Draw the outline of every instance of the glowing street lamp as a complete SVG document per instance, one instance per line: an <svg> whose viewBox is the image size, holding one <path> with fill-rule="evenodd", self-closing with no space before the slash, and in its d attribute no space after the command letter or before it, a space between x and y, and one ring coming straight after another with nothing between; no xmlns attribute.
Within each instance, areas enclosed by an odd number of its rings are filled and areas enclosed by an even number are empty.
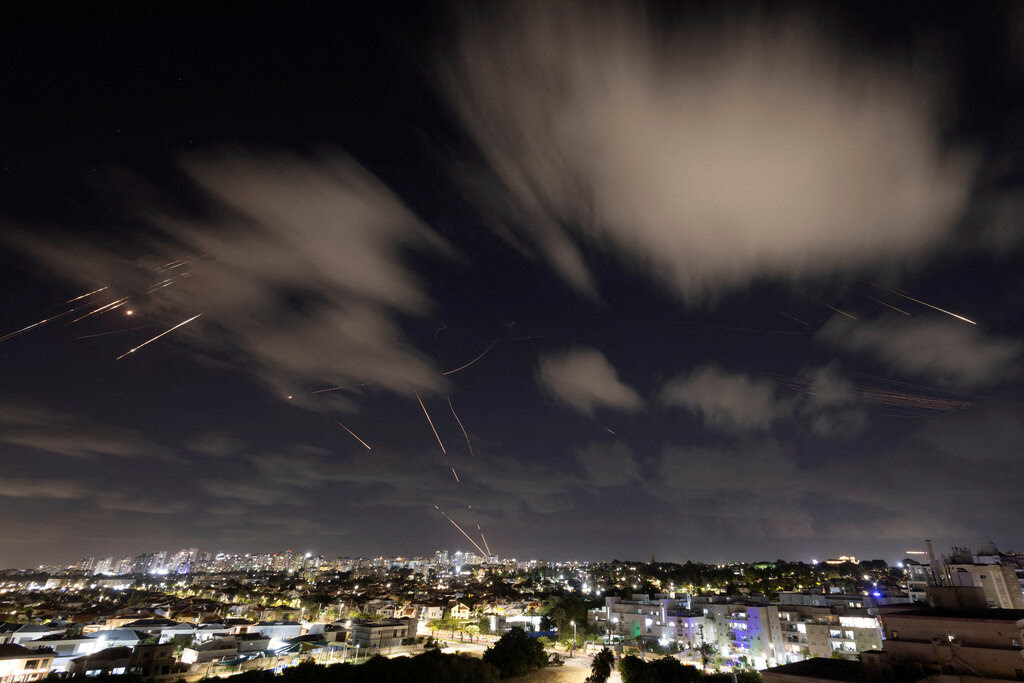
<svg viewBox="0 0 1024 683"><path fill-rule="evenodd" d="M574 657L574 652L576 648L576 639L577 633L576 622L573 620L571 620L571 624L573 627L574 634L573 637L573 643L571 652L570 657Z"/></svg>

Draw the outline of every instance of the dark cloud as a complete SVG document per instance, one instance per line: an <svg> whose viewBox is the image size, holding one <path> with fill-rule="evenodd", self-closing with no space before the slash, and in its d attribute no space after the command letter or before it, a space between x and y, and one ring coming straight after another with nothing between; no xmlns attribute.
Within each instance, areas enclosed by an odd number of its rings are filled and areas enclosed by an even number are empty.
<svg viewBox="0 0 1024 683"><path fill-rule="evenodd" d="M587 482L594 486L601 487L622 486L627 485L639 477L639 466L631 450L625 443L620 441L613 444L590 444L577 451L576 460Z"/></svg>
<svg viewBox="0 0 1024 683"><path fill-rule="evenodd" d="M0 443L30 448L53 454L75 457L110 456L133 458L144 456L162 458L174 457L171 453L133 431L93 423L84 418L47 410L28 408L12 404L0 405Z"/></svg>
<svg viewBox="0 0 1024 683"><path fill-rule="evenodd" d="M0 478L0 497L19 498L64 499L79 499L89 496L91 492L88 487L76 480L49 478L32 479L26 478Z"/></svg>
<svg viewBox="0 0 1024 683"><path fill-rule="evenodd" d="M606 407L628 412L639 410L643 405L643 401L633 389L619 380L616 370L599 350L589 348L579 348L564 352L548 354L541 358L538 379L542 387L558 400L587 415L592 415L597 407Z"/></svg>
<svg viewBox="0 0 1024 683"><path fill-rule="evenodd" d="M818 338L835 347L851 353L863 354L883 363L890 369L903 375L927 379L947 387L968 389L1005 382L1018 374L1021 351L1024 347L1020 340L986 335L977 326L955 320L929 316L907 317L885 317L874 320L853 321L835 316L819 331Z"/></svg>

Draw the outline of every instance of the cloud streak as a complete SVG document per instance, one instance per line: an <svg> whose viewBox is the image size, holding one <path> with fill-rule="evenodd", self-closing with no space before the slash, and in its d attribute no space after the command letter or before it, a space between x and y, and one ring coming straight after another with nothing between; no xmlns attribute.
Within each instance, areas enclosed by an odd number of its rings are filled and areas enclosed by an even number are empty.
<svg viewBox="0 0 1024 683"><path fill-rule="evenodd" d="M626 3L595 7L581 2L508 4L497 17L467 16L457 49L443 58L439 77L451 103L495 175L509 204L502 227L546 257L563 278L582 291L594 291L595 279L584 261L582 243L604 249L644 266L688 300L722 289L740 286L761 275L783 277L851 270L919 255L944 237L964 208L973 171L973 160L942 148L935 99L928 82L903 65L855 55L800 21L738 21L673 30L657 27Z"/></svg>
<svg viewBox="0 0 1024 683"><path fill-rule="evenodd" d="M148 317L170 320L202 313L203 317L159 344L190 344L213 357L257 375L279 395L311 407L342 403L346 400L341 392L310 399L309 387L364 384L404 394L435 391L444 384L429 359L406 342L396 317L424 315L431 305L404 260L409 252L451 255L451 250L384 186L355 163L341 156L308 160L282 155L235 154L188 159L181 169L199 191L205 212L201 218L188 219L156 213L149 207L148 226L122 245L102 248L66 240L43 240L24 233L13 238L15 244L72 282L108 282L112 292L133 297L132 306ZM127 363L156 350L155 345L131 357Z"/></svg>
<svg viewBox="0 0 1024 683"><path fill-rule="evenodd" d="M1024 346L1020 340L986 335L975 326L955 321L921 316L909 319L894 316L856 322L834 317L818 332L818 339L845 351L872 357L897 373L926 379L951 388L968 389L997 384L1015 376L1019 371L1019 359Z"/></svg>

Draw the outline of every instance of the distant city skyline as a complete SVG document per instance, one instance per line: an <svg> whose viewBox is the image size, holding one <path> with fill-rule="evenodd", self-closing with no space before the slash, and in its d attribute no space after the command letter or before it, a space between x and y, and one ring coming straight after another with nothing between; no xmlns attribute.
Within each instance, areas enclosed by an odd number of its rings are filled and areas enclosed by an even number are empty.
<svg viewBox="0 0 1024 683"><path fill-rule="evenodd" d="M515 562L521 563L540 562L555 564L579 563L598 564L616 560L646 564L652 558L622 557L599 558L486 556L453 545L452 549L439 549L423 554L344 554L322 553L315 550L298 551L291 549L264 552L190 547L177 550L162 549L125 554L90 554L73 561L51 562L14 567L0 567L0 570L73 569L91 573L127 574L132 573L188 573L194 566L211 566L228 567L233 562L245 561L249 568L257 570L300 570L335 565L339 562L402 563L457 565L457 556L469 558L465 564L477 564ZM856 555L840 553L815 555L810 557L767 557L721 561L711 561L694 557L675 559L653 557L656 563L683 564L688 561L713 565L746 564L778 560L816 564L848 560L852 562L883 560L894 566L908 559L928 564L923 540L920 548L909 548L895 557L888 557L876 554ZM987 547L1004 552L1017 553L1017 549L1007 549L989 541L972 544L938 544L938 548L964 548ZM141 563L156 564L157 570L136 568L125 570Z"/></svg>

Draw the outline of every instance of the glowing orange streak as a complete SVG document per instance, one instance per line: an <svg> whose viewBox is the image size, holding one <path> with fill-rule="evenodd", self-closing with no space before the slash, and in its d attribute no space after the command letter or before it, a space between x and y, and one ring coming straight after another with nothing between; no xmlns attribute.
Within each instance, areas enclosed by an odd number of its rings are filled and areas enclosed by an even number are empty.
<svg viewBox="0 0 1024 683"><path fill-rule="evenodd" d="M345 425L340 422L341 421L336 420L336 423L344 429L354 438L362 444L368 450L373 450L370 446Z"/></svg>
<svg viewBox="0 0 1024 683"><path fill-rule="evenodd" d="M949 311L930 304L895 290L890 290L895 294L925 306L946 314L970 324L977 325L976 322Z"/></svg>
<svg viewBox="0 0 1024 683"><path fill-rule="evenodd" d="M439 437L438 432L437 432L426 408L418 394L418 393L413 392L419 402L423 411L434 434L440 446L443 453L445 454L447 453L445 448Z"/></svg>
<svg viewBox="0 0 1024 683"><path fill-rule="evenodd" d="M164 324L162 323L154 323L131 328L101 333L87 335L76 337L78 340L106 336L144 329L150 328L154 326L159 326Z"/></svg>
<svg viewBox="0 0 1024 683"><path fill-rule="evenodd" d="M485 551L481 547L453 520L442 510L435 505L435 506L447 520L465 536L467 540L469 540L480 553L486 555Z"/></svg>
<svg viewBox="0 0 1024 683"><path fill-rule="evenodd" d="M492 554L490 550L485 537L482 531L481 532L481 538L484 544L486 551L487 556L490 557Z"/></svg>
<svg viewBox="0 0 1024 683"><path fill-rule="evenodd" d="M447 399L452 413L460 427L463 433L467 443L471 456L474 455L470 440L469 439L468 434L455 411L452 403L449 396Z"/></svg>
<svg viewBox="0 0 1024 683"><path fill-rule="evenodd" d="M873 301L907 316L911 315L910 313L903 310L871 296L867 296L867 298Z"/></svg>
<svg viewBox="0 0 1024 683"><path fill-rule="evenodd" d="M312 394L316 394L335 391L351 388L366 386L365 382L360 384L332 387L313 391Z"/></svg>
<svg viewBox="0 0 1024 683"><path fill-rule="evenodd" d="M63 303L62 305L65 305L87 297L92 296L92 295L108 289L108 286L105 286L98 289L88 293L79 296L69 300Z"/></svg>
<svg viewBox="0 0 1024 683"><path fill-rule="evenodd" d="M113 310L128 302L129 297L124 297L124 298L117 300L111 302L94 310L87 314L73 320L69 325L91 316L104 311L108 309Z"/></svg>
<svg viewBox="0 0 1024 683"><path fill-rule="evenodd" d="M471 361L458 368L441 373L446 376L457 373L469 367L474 364L485 356L498 341L497 338L486 347L484 351Z"/></svg>
<svg viewBox="0 0 1024 683"><path fill-rule="evenodd" d="M85 305L77 307L54 316L47 318L8 334L0 338L0 342L7 340L44 324L68 315L89 305L90 304L85 304Z"/></svg>
<svg viewBox="0 0 1024 683"><path fill-rule="evenodd" d="M455 478L456 482L461 484L461 482L453 466L451 466L451 470Z"/></svg>
<svg viewBox="0 0 1024 683"><path fill-rule="evenodd" d="M126 356L134 353L138 350L151 343L163 336L193 321L203 314L198 314L176 325L138 346L131 349L122 355L117 357L116 360L120 360Z"/></svg>

